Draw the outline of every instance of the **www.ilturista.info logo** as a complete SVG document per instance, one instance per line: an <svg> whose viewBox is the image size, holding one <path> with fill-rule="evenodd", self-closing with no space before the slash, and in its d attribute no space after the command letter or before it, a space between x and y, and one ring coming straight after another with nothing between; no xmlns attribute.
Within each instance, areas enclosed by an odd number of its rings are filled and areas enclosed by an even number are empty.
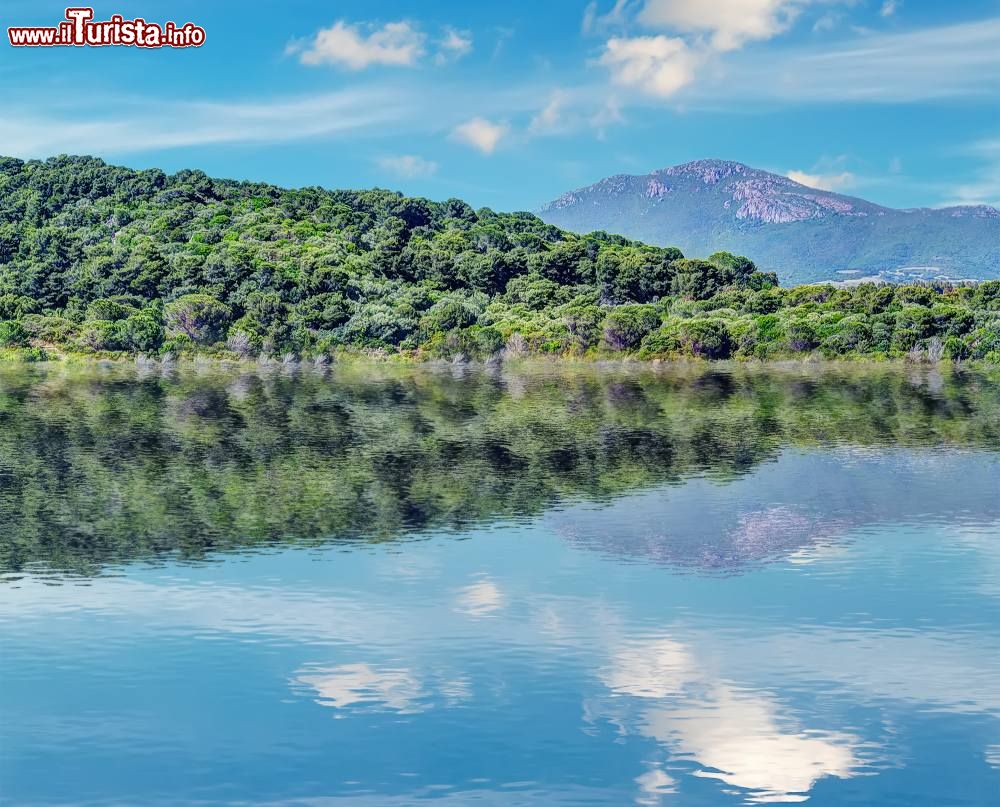
<svg viewBox="0 0 1000 807"><path fill-rule="evenodd" d="M205 29L190 22L179 26L172 22L161 24L148 22L141 18L125 19L117 13L106 21L93 21L94 11L89 7L70 7L65 10L65 19L54 26L44 27L8 27L9 44L18 47L88 46L130 46L150 48L173 47L177 48L201 46L206 41Z"/></svg>

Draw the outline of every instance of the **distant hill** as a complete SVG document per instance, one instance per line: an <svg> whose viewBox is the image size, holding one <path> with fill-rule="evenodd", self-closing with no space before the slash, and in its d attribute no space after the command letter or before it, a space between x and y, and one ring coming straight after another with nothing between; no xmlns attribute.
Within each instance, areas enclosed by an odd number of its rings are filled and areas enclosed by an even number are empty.
<svg viewBox="0 0 1000 807"><path fill-rule="evenodd" d="M795 283L823 279L847 280L876 275L889 280L988 278L1000 277L1000 210L987 206L897 210L859 199L808 187L784 177L735 162L718 160L700 160L642 175L618 175L561 196L538 212L545 221L576 232L603 230L661 245L675 245L688 255L706 255L719 249L752 256L760 268L777 271L783 282Z"/></svg>

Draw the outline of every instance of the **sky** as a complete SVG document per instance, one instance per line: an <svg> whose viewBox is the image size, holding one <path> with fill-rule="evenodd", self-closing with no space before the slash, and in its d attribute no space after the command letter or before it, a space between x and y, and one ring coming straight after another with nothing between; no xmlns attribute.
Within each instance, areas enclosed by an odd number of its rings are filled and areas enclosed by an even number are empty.
<svg viewBox="0 0 1000 807"><path fill-rule="evenodd" d="M198 168L213 176L335 188L383 187L436 199L455 197L499 210L534 210L569 190L621 173L640 174L703 157L736 160L810 184L897 207L1000 202L1000 0L508 0L504 3L382 0L285 0L281 2L125 0L93 6L96 21L113 16L202 25L207 41L199 48L72 47L16 48L0 42L0 154L27 158L86 153L135 168ZM39 0L0 0L2 27L55 25L65 18L65 4Z"/></svg>

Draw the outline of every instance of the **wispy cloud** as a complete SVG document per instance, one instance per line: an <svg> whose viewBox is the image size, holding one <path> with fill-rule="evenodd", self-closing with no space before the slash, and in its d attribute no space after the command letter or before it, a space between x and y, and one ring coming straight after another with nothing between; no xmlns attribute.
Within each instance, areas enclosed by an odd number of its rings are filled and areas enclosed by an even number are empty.
<svg viewBox="0 0 1000 807"><path fill-rule="evenodd" d="M472 35L467 31L461 31L448 27L438 42L438 51L435 56L435 64L442 65L457 60L471 53L473 45Z"/></svg>
<svg viewBox="0 0 1000 807"><path fill-rule="evenodd" d="M560 90L555 90L551 94L546 104L532 119L529 126L529 133L534 134L552 134L559 133L565 129L565 117L567 101L567 96L565 92Z"/></svg>
<svg viewBox="0 0 1000 807"><path fill-rule="evenodd" d="M903 5L902 0L884 0L880 9L880 15L883 17L888 17L894 15L898 9Z"/></svg>
<svg viewBox="0 0 1000 807"><path fill-rule="evenodd" d="M981 161L981 166L974 181L961 184L951 190L945 206L956 205L976 205L983 204L1000 208L1000 138L977 141L964 149L967 153Z"/></svg>
<svg viewBox="0 0 1000 807"><path fill-rule="evenodd" d="M609 128L626 122L616 93L606 93L599 87L588 86L571 88L555 88L548 92L544 102L531 118L527 128L527 135L534 136L567 135L591 129L600 140L605 137Z"/></svg>
<svg viewBox="0 0 1000 807"><path fill-rule="evenodd" d="M696 87L700 95L723 98L760 99L805 103L842 102L900 103L956 99L982 99L1000 97L1000 21L1000 17L973 22L928 28L906 32L868 35L830 45L821 51L803 47L774 49L738 54L731 59L719 76Z"/></svg>
<svg viewBox="0 0 1000 807"><path fill-rule="evenodd" d="M213 144L274 143L374 129L411 117L412 110L404 106L395 94L376 89L354 89L315 96L272 99L254 103L222 102L165 102L157 100L99 104L90 99L85 110L63 109L46 114L26 109L10 109L0 124L0 143L5 154L24 157L41 157L59 153L121 154ZM94 107L120 110L105 117L93 116Z"/></svg>
<svg viewBox="0 0 1000 807"><path fill-rule="evenodd" d="M812 27L813 32L821 32L832 31L839 25L841 18L839 14L832 12L827 12L816 19Z"/></svg>
<svg viewBox="0 0 1000 807"><path fill-rule="evenodd" d="M593 0L586 6L581 24L581 33L588 34L601 32L611 28L623 27L626 23L632 3L628 0L616 0L612 8L607 12L602 14L597 0Z"/></svg>
<svg viewBox="0 0 1000 807"><path fill-rule="evenodd" d="M376 159L377 166L384 171L406 179L431 177L438 171L438 163L415 155L388 155Z"/></svg>

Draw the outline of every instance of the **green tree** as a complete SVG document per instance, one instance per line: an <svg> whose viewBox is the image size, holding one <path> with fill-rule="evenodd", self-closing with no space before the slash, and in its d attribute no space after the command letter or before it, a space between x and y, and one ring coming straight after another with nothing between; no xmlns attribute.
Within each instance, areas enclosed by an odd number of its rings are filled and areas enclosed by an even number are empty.
<svg viewBox="0 0 1000 807"><path fill-rule="evenodd" d="M231 310L228 306L211 296L199 293L185 295L167 304L164 308L164 314L168 335L184 335L199 344L212 344L221 340L225 334L231 318Z"/></svg>
<svg viewBox="0 0 1000 807"><path fill-rule="evenodd" d="M14 321L0 321L0 347L20 347L29 345L29 335L26 329L20 322Z"/></svg>
<svg viewBox="0 0 1000 807"><path fill-rule="evenodd" d="M678 335L681 346L692 355L700 358L711 359L724 359L730 356L732 349L732 342L725 321L718 319L706 319L683 320L678 330Z"/></svg>
<svg viewBox="0 0 1000 807"><path fill-rule="evenodd" d="M603 329L604 340L614 350L627 350L637 347L642 341L644 337L660 325L660 316L655 307L651 305L635 304L637 305L624 305L614 308L605 317Z"/></svg>

